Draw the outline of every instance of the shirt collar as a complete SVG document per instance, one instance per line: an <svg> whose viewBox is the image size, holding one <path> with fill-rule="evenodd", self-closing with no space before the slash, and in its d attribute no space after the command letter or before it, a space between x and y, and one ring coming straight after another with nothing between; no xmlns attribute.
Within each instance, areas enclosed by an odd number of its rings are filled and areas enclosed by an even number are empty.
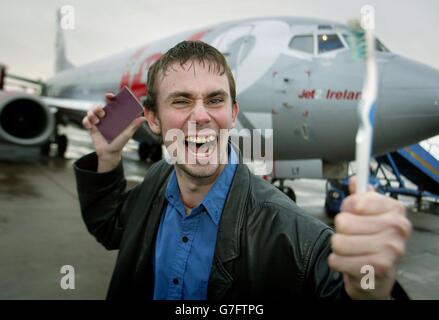
<svg viewBox="0 0 439 320"><path fill-rule="evenodd" d="M228 162L219 176L200 205L199 205L193 209L191 214L194 214L200 210L200 206L204 207L212 221L217 225L218 225L225 202L233 179L237 164L237 155L233 147L230 147ZM181 215L186 216L184 206L180 197L180 190L178 185L178 181L176 177L175 169L173 169L171 176L166 189L165 196L168 202L172 204Z"/></svg>

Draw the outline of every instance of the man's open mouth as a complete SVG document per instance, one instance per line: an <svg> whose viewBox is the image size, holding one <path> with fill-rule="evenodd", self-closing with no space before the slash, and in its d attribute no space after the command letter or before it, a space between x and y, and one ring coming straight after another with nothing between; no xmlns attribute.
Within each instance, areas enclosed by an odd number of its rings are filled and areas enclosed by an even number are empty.
<svg viewBox="0 0 439 320"><path fill-rule="evenodd" d="M210 156L214 150L217 143L217 135L206 135L204 136L190 136L186 137L185 143L187 150L193 154L198 157L203 157Z"/></svg>

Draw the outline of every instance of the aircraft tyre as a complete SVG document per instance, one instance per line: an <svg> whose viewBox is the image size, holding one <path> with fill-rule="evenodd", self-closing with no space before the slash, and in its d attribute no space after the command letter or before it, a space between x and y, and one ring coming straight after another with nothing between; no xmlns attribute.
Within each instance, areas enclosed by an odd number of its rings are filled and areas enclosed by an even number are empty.
<svg viewBox="0 0 439 320"><path fill-rule="evenodd" d="M150 162L154 163L161 160L162 158L162 150L161 145L157 144L155 144L151 145L146 142L141 142L139 145L138 153L140 160L147 162L151 161Z"/></svg>
<svg viewBox="0 0 439 320"><path fill-rule="evenodd" d="M57 156L60 158L64 158L65 153L67 149L68 144L68 140L67 136L63 134L64 135L60 135L56 136L55 140L57 147Z"/></svg>
<svg viewBox="0 0 439 320"><path fill-rule="evenodd" d="M151 161L154 163L160 161L162 158L162 149L161 145L157 144L156 144L151 147Z"/></svg>
<svg viewBox="0 0 439 320"><path fill-rule="evenodd" d="M41 155L46 156L50 156L51 144L51 142L50 141L40 146L40 149Z"/></svg>

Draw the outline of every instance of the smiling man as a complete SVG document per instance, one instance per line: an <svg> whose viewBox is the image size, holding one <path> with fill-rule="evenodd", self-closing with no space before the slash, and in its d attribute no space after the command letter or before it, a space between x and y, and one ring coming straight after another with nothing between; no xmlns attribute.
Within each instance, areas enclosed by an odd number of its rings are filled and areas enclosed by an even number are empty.
<svg viewBox="0 0 439 320"><path fill-rule="evenodd" d="M320 299L370 298L383 299L406 297L395 279L396 263L403 254L411 228L402 206L396 201L370 191L347 198L335 222L337 232L305 213L275 187L251 173L245 164L238 163L239 153L223 133L234 127L239 108L236 100L235 81L223 55L214 48L202 42L185 41L172 48L149 69L144 117L138 118L109 145L95 126L106 115L100 106L89 111L82 124L90 131L96 152L79 159L74 165L83 218L89 231L108 249L118 249L119 253L108 294L108 299L207 299L214 300L315 298ZM141 184L127 192L121 157L122 149L143 121L147 121L151 129L161 136L170 153L177 152L173 166L164 160L152 165ZM364 266L374 270L374 285L366 288L362 284Z"/></svg>

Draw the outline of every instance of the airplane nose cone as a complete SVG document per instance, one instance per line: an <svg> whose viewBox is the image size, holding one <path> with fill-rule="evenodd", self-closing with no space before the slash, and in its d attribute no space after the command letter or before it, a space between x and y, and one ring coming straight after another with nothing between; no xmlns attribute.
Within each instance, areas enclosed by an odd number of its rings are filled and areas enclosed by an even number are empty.
<svg viewBox="0 0 439 320"><path fill-rule="evenodd" d="M388 61L384 67L381 76L381 80L376 118L377 134L387 138L377 143L383 145L392 145L398 148L402 146L397 142L405 141L405 145L411 144L439 134L439 70L427 66L411 60L397 56Z"/></svg>

